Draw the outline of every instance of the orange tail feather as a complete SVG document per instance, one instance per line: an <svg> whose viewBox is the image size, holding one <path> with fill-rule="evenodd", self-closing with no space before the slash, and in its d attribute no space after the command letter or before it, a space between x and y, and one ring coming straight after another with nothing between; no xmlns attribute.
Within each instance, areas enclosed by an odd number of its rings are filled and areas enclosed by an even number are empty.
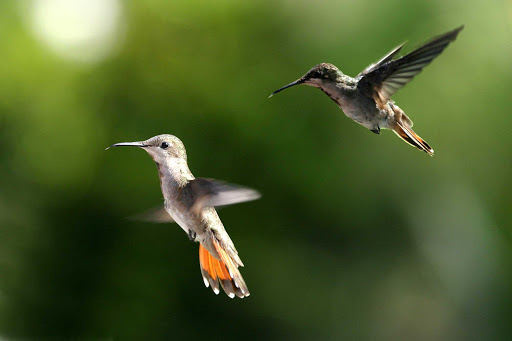
<svg viewBox="0 0 512 341"><path fill-rule="evenodd" d="M237 296L241 298L249 296L250 294L244 281L237 267L221 247L215 239L213 243L217 252L221 258L221 260L216 258L205 248L200 243L199 248L199 255L201 272L202 274L204 283L206 287L211 286L215 294L219 294L219 282L223 289L230 298Z"/></svg>
<svg viewBox="0 0 512 341"><path fill-rule="evenodd" d="M397 126L393 130L400 138L409 144L419 149L424 151L432 157L435 151L430 147L426 141L425 141L410 128L406 124L402 123L397 123Z"/></svg>

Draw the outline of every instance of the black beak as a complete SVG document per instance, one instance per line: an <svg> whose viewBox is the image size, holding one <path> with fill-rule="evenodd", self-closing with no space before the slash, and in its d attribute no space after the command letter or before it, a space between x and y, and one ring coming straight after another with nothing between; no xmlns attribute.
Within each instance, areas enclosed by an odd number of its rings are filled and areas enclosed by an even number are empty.
<svg viewBox="0 0 512 341"><path fill-rule="evenodd" d="M282 87L275 91L271 94L270 94L269 98L273 96L275 94L282 91L283 90L296 85L303 84L305 81L304 77L299 79L289 84Z"/></svg>
<svg viewBox="0 0 512 341"><path fill-rule="evenodd" d="M140 148L147 147L149 146L147 145L145 145L143 141L139 141L135 142L123 142L114 144L109 147L108 147L104 150L107 150L113 147L129 146L142 147Z"/></svg>

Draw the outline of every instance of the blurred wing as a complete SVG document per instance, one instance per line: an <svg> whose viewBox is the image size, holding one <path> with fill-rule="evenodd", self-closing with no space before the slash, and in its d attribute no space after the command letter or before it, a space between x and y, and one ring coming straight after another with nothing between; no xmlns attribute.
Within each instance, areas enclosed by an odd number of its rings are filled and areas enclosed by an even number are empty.
<svg viewBox="0 0 512 341"><path fill-rule="evenodd" d="M173 219L165 209L165 207L157 207L159 208L154 208L144 212L138 215L130 217L130 219L135 220L147 222L158 223L171 223L175 222Z"/></svg>
<svg viewBox="0 0 512 341"><path fill-rule="evenodd" d="M463 25L461 27L435 38L419 48L400 58L394 60L390 60L393 55L400 50L401 45L382 60L386 62L371 67L364 71L359 75L361 82L370 84L378 94L382 103L386 103L396 91L405 85L446 48L450 42L454 41L459 33L463 29Z"/></svg>
<svg viewBox="0 0 512 341"><path fill-rule="evenodd" d="M258 199L261 195L255 190L249 188L227 183L222 181L212 179L200 178L196 178L188 183L187 185L194 195L195 199L191 209L199 213L203 207L216 207L229 205Z"/></svg>

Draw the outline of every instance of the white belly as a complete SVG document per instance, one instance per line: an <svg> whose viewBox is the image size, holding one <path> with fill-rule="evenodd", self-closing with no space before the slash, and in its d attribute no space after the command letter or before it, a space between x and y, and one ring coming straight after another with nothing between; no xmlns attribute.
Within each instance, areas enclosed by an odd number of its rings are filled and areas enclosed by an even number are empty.
<svg viewBox="0 0 512 341"><path fill-rule="evenodd" d="M184 214L174 207L166 202L165 204L165 208L166 210L177 224L183 229L185 233L189 234L188 219L187 214Z"/></svg>

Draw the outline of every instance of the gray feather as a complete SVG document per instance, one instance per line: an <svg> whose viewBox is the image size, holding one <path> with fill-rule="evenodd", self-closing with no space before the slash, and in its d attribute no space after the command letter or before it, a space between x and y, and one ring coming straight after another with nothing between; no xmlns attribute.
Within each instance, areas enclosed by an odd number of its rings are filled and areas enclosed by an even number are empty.
<svg viewBox="0 0 512 341"><path fill-rule="evenodd" d="M433 39L419 48L400 58L391 60L394 55L400 50L401 46L395 49L376 64L369 67L358 75L361 84L368 84L374 88L379 94L381 99L387 102L393 94L410 81L427 65L443 52L450 42L454 41L459 33L464 28L462 26L458 28Z"/></svg>

